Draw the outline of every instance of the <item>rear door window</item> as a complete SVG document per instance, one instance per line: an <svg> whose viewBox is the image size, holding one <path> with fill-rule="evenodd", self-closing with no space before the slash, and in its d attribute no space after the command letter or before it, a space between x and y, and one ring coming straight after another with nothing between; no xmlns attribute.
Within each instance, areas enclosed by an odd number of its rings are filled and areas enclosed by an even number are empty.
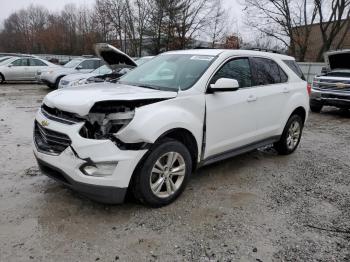
<svg viewBox="0 0 350 262"><path fill-rule="evenodd" d="M37 59L31 59L29 60L30 66L46 66L48 65L43 62Z"/></svg>
<svg viewBox="0 0 350 262"><path fill-rule="evenodd" d="M250 66L248 58L238 58L230 61L223 65L217 72L212 79L210 83L211 84L215 84L217 80L221 78L225 78L234 79L238 81L240 88L249 87L253 86L252 85L252 78Z"/></svg>
<svg viewBox="0 0 350 262"><path fill-rule="evenodd" d="M302 71L299 66L296 62L295 60L283 60L284 63L293 71L294 71L295 74L297 74L297 76L303 80L305 80L305 77Z"/></svg>
<svg viewBox="0 0 350 262"><path fill-rule="evenodd" d="M257 85L269 85L274 84L283 83L288 81L288 77L286 74L280 67L276 62L270 59L254 57L249 59L251 60L252 71L254 79L254 84Z"/></svg>
<svg viewBox="0 0 350 262"><path fill-rule="evenodd" d="M12 65L15 66L28 66L28 59L24 58L16 60L13 62L12 61Z"/></svg>

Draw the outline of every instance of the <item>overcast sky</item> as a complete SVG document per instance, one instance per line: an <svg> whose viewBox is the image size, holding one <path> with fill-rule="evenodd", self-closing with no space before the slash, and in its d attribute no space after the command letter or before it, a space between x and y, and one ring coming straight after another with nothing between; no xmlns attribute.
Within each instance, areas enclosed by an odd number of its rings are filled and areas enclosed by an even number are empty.
<svg viewBox="0 0 350 262"><path fill-rule="evenodd" d="M50 10L61 10L65 4L72 3L79 5L83 4L88 5L92 5L96 0L1 0L0 15L0 21L2 21L10 14L18 9L25 8L31 4L37 5L41 5L46 7ZM238 0L223 0L226 8L230 9L229 12L231 16L236 18L236 20L240 20L241 14L241 8L239 4L238 5Z"/></svg>

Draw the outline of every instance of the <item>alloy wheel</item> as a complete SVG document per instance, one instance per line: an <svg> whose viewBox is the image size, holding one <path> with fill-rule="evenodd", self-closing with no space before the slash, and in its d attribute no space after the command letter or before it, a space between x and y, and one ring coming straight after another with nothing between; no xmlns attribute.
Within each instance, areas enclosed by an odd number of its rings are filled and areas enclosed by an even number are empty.
<svg viewBox="0 0 350 262"><path fill-rule="evenodd" d="M289 131L288 129L287 144L288 149L292 150L297 146L300 139L301 133L301 127L298 121L293 121L290 126Z"/></svg>
<svg viewBox="0 0 350 262"><path fill-rule="evenodd" d="M160 157L156 162L153 167L151 173L150 180L150 184L153 194L160 198L166 198L174 194L181 186L184 180L186 172L186 166L185 161L182 155L176 152L168 152Z"/></svg>

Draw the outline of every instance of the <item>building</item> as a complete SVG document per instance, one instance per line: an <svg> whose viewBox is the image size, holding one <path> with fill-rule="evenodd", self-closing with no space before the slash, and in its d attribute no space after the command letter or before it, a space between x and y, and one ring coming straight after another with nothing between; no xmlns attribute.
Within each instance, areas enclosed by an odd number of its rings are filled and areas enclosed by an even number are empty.
<svg viewBox="0 0 350 262"><path fill-rule="evenodd" d="M304 60L308 62L319 62L321 61L317 61L317 57L322 47L322 43L323 41L319 23L318 23L311 26L311 30L308 43L308 47L306 53L305 59ZM331 47L330 50L343 49L349 49L350 47L350 31L345 25L344 27L338 34L335 38ZM302 27L295 27L294 31L302 32L305 27L301 26ZM345 30L347 30L343 43L339 46L340 41L341 42L343 35L344 37ZM297 46L296 49L296 58L299 58L298 54L300 50L299 51ZM304 35L302 34L300 33L300 35Z"/></svg>

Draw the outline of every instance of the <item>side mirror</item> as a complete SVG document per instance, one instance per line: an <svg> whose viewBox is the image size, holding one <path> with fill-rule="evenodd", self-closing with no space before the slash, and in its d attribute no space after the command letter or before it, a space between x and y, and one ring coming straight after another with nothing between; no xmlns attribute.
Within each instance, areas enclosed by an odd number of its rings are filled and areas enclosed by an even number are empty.
<svg viewBox="0 0 350 262"><path fill-rule="evenodd" d="M80 65L79 65L75 68L78 70L80 70L84 68Z"/></svg>
<svg viewBox="0 0 350 262"><path fill-rule="evenodd" d="M14 66L11 64L8 65L9 69L10 68Z"/></svg>
<svg viewBox="0 0 350 262"><path fill-rule="evenodd" d="M215 84L211 84L210 87L210 91L213 92L220 92L237 91L239 88L239 84L237 80L235 79L223 78L221 78L217 80Z"/></svg>

